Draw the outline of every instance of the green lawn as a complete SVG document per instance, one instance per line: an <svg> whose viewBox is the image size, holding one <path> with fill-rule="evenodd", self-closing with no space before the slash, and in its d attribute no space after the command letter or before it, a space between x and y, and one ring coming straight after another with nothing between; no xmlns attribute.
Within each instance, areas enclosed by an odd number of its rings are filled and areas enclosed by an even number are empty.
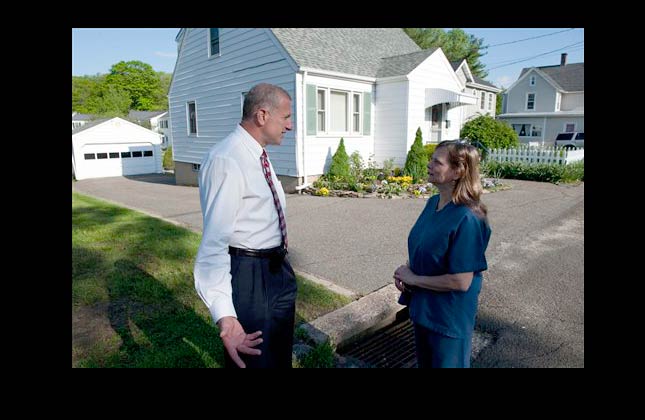
<svg viewBox="0 0 645 420"><path fill-rule="evenodd" d="M223 367L223 348L215 326L205 306L195 292L192 270L201 235L155 218L73 192L72 204L72 367ZM298 278L299 289L296 310L297 323L308 321L348 303L351 299L334 293L317 284Z"/></svg>

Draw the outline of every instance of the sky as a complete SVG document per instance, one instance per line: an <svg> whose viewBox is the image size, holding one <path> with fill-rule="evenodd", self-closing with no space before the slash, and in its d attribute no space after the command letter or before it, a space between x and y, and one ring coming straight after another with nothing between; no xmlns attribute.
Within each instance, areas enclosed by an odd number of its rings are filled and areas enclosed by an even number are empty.
<svg viewBox="0 0 645 420"><path fill-rule="evenodd" d="M584 62L584 28L461 28L467 33L484 40L483 45L488 45L486 52L480 59L488 72L486 80L501 88L509 87L518 77L523 67L559 65L562 52L568 54L567 63L575 63ZM103 74L108 73L111 66L121 61L137 60L151 65L154 70L173 73L178 48L174 40L180 28L72 28L72 75L77 76Z"/></svg>

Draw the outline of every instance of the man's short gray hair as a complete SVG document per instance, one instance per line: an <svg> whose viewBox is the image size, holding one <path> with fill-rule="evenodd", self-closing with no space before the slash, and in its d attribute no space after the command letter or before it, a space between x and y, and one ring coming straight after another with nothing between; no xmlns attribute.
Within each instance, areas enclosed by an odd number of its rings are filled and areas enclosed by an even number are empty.
<svg viewBox="0 0 645 420"><path fill-rule="evenodd" d="M252 87L250 91L246 94L243 105L243 111L242 120L246 120L251 118L257 112L259 108L265 108L274 109L278 107L280 102L280 94L291 100L290 96L286 90L278 86L266 83L261 83Z"/></svg>

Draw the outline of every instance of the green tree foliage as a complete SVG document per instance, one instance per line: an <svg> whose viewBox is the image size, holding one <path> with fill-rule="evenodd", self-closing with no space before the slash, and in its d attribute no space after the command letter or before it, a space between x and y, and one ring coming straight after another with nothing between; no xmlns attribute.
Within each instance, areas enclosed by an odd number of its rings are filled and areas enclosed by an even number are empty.
<svg viewBox="0 0 645 420"><path fill-rule="evenodd" d="M495 119L488 115L482 115L467 122L460 131L460 137L479 142L488 148L506 148L519 146L519 139L517 134L508 123Z"/></svg>
<svg viewBox="0 0 645 420"><path fill-rule="evenodd" d="M161 84L158 76L150 65L139 61L121 61L111 67L110 72L106 78L106 84L123 89L129 94L131 101L131 109L138 110L151 110L155 102L155 94L161 90Z"/></svg>
<svg viewBox="0 0 645 420"><path fill-rule="evenodd" d="M332 181L334 177L338 177L342 181L348 181L350 177L350 172L349 157L346 151L344 144L344 138L341 138L337 150L333 156L331 164L327 175Z"/></svg>
<svg viewBox="0 0 645 420"><path fill-rule="evenodd" d="M502 91L496 95L496 108L495 115L500 115L502 112L502 106L503 96L505 93L505 91Z"/></svg>
<svg viewBox="0 0 645 420"><path fill-rule="evenodd" d="M441 47L444 53L450 61L461 61L465 58L471 71L474 75L484 79L488 74L483 63L480 62L480 57L486 54L481 50L485 50L487 47L483 45L483 39L477 38L473 35L466 34L462 29L456 28L446 32L440 28L403 28L406 33L415 41L420 48L424 49Z"/></svg>
<svg viewBox="0 0 645 420"><path fill-rule="evenodd" d="M100 87L104 81L105 77L100 75L95 76L72 76L72 111L83 113L94 113L90 108L89 110L87 102L90 98L98 93Z"/></svg>
<svg viewBox="0 0 645 420"><path fill-rule="evenodd" d="M427 177L428 156L423 146L422 135L420 127L416 131L415 139L407 156L404 168L404 174L407 175L412 176L414 183L424 182Z"/></svg>
<svg viewBox="0 0 645 420"><path fill-rule="evenodd" d="M89 113L97 115L98 118L107 117L126 117L129 111L131 103L130 95L124 89L114 86L103 84L98 88L96 93L86 100L86 108Z"/></svg>

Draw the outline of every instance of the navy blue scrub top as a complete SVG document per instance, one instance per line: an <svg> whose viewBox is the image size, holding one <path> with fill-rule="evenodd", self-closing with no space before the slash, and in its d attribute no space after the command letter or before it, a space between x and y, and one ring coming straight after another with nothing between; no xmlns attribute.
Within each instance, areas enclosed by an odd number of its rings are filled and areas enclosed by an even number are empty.
<svg viewBox="0 0 645 420"><path fill-rule="evenodd" d="M478 299L482 284L482 272L488 268L485 253L492 232L485 220L478 217L466 205L456 205L450 202L439 211L435 211L441 195L437 194L430 199L410 232L408 239L408 247L410 268L416 275L429 276L467 272L473 272L474 276L470 288L466 291L437 292L424 288L414 287L409 304L410 317L413 322L446 336L456 338L470 338L473 333Z"/></svg>

